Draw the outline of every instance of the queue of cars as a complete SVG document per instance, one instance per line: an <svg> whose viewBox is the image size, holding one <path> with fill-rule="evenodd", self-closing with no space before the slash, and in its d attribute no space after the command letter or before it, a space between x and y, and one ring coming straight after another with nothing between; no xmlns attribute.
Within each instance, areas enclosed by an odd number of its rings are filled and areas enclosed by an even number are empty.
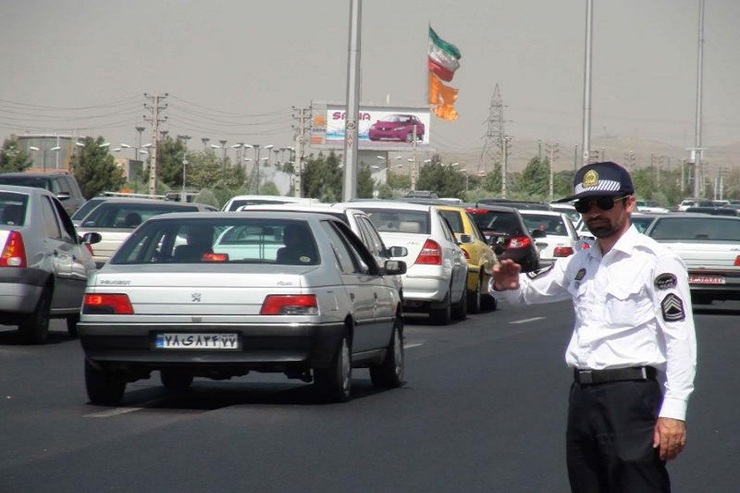
<svg viewBox="0 0 740 493"><path fill-rule="evenodd" d="M588 246L571 222L571 210L552 211L546 204L484 201L469 205L412 197L397 201L370 200L324 205L311 200L273 200L242 196L220 212L212 206L147 199L109 197L91 200L74 223L53 193L37 188L0 186L0 242L5 242L0 265L0 320L18 325L23 342L40 343L46 339L50 317L66 318L70 334L80 336L85 356L86 387L91 403L114 405L124 398L126 385L157 372L164 387L180 390L188 388L196 377L226 379L254 372L276 372L314 384L322 398L338 403L350 399L352 369L369 368L371 380L379 388L400 386L403 381L403 324L405 313L426 312L432 322L443 325L481 311L486 302L495 309L490 283L496 258L512 258L528 273ZM635 227L677 250L687 263L694 302L701 305L716 299L740 299L740 219L691 214L633 214ZM46 248L46 255L29 254Z"/></svg>

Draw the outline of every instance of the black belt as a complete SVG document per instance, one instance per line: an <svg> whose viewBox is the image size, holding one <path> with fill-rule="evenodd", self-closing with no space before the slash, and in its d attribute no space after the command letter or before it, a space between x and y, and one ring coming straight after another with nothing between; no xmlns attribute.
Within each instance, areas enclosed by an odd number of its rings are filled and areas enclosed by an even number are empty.
<svg viewBox="0 0 740 493"><path fill-rule="evenodd" d="M621 381L636 381L652 379L656 379L657 370L651 366L643 366L639 367L633 367L613 369L595 370L574 369L574 378L577 383L586 385Z"/></svg>

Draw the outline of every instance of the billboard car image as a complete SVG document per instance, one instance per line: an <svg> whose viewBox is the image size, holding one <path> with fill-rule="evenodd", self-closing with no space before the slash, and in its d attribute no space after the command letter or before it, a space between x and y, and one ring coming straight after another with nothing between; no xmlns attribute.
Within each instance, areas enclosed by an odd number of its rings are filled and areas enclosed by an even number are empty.
<svg viewBox="0 0 740 493"><path fill-rule="evenodd" d="M424 125L415 115L409 114L391 114L379 120L378 120L370 126L368 133L368 137L370 141L376 141L385 139L390 140L396 140L408 142L413 142L414 139L423 141L425 129Z"/></svg>
<svg viewBox="0 0 740 493"><path fill-rule="evenodd" d="M430 113L428 108L389 107L375 107L361 106L357 118L357 133L358 145L361 150L394 151L408 150L412 147L424 147L430 145ZM312 107L311 146L328 149L342 149L344 144L346 117L346 109L343 105L335 104L314 103ZM416 140L413 139L416 132Z"/></svg>

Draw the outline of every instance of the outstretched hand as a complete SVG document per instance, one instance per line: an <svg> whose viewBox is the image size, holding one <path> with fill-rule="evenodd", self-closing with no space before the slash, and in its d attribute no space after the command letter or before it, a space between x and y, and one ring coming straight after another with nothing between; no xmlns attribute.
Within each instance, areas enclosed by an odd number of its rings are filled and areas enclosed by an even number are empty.
<svg viewBox="0 0 740 493"><path fill-rule="evenodd" d="M503 259L494 265L493 269L494 289L498 291L517 289L519 286L519 275L521 271L521 266L512 260L508 259Z"/></svg>

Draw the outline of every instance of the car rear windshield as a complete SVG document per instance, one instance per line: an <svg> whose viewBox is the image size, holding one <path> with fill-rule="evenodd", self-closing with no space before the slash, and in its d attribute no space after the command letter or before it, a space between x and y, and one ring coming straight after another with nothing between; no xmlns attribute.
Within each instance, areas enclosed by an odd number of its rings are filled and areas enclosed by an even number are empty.
<svg viewBox="0 0 740 493"><path fill-rule="evenodd" d="M99 228L112 228L129 229L134 228L148 219L157 215L174 212L194 212L198 210L197 206L176 205L156 202L148 203L111 203L106 201L102 203L89 214L83 221L81 227L86 228L94 227Z"/></svg>
<svg viewBox="0 0 740 493"><path fill-rule="evenodd" d="M567 235L567 230L562 217L542 214L522 214L523 219L527 228L531 231L539 230L544 231L548 234L557 235Z"/></svg>
<svg viewBox="0 0 740 493"><path fill-rule="evenodd" d="M52 180L41 176L33 176L33 174L29 174L28 176L22 175L15 175L5 176L0 173L0 184L5 184L19 186L23 186L41 188L54 192L52 184Z"/></svg>
<svg viewBox="0 0 740 493"><path fill-rule="evenodd" d="M503 233L511 235L520 235L524 234L520 223L514 213L503 211L486 211L479 209L475 209L471 214L479 228L485 232L491 231L492 232Z"/></svg>
<svg viewBox="0 0 740 493"><path fill-rule="evenodd" d="M394 232L424 234L430 234L430 223L429 212L424 210L386 209L362 208L368 215L375 228L380 232Z"/></svg>
<svg viewBox="0 0 740 493"><path fill-rule="evenodd" d="M255 263L293 265L316 265L321 262L313 233L306 221L294 220L251 218L236 214L234 218L222 219L171 219L150 221L134 232L121 246L111 259L110 264L191 263Z"/></svg>
<svg viewBox="0 0 740 493"><path fill-rule="evenodd" d="M723 219L710 216L704 217L676 217L656 219L648 232L649 236L658 241L689 241L704 242L709 241L734 242L740 244L740 219Z"/></svg>
<svg viewBox="0 0 740 493"><path fill-rule="evenodd" d="M0 224L14 226L24 226L28 199L28 195L20 194L9 192L0 192Z"/></svg>

